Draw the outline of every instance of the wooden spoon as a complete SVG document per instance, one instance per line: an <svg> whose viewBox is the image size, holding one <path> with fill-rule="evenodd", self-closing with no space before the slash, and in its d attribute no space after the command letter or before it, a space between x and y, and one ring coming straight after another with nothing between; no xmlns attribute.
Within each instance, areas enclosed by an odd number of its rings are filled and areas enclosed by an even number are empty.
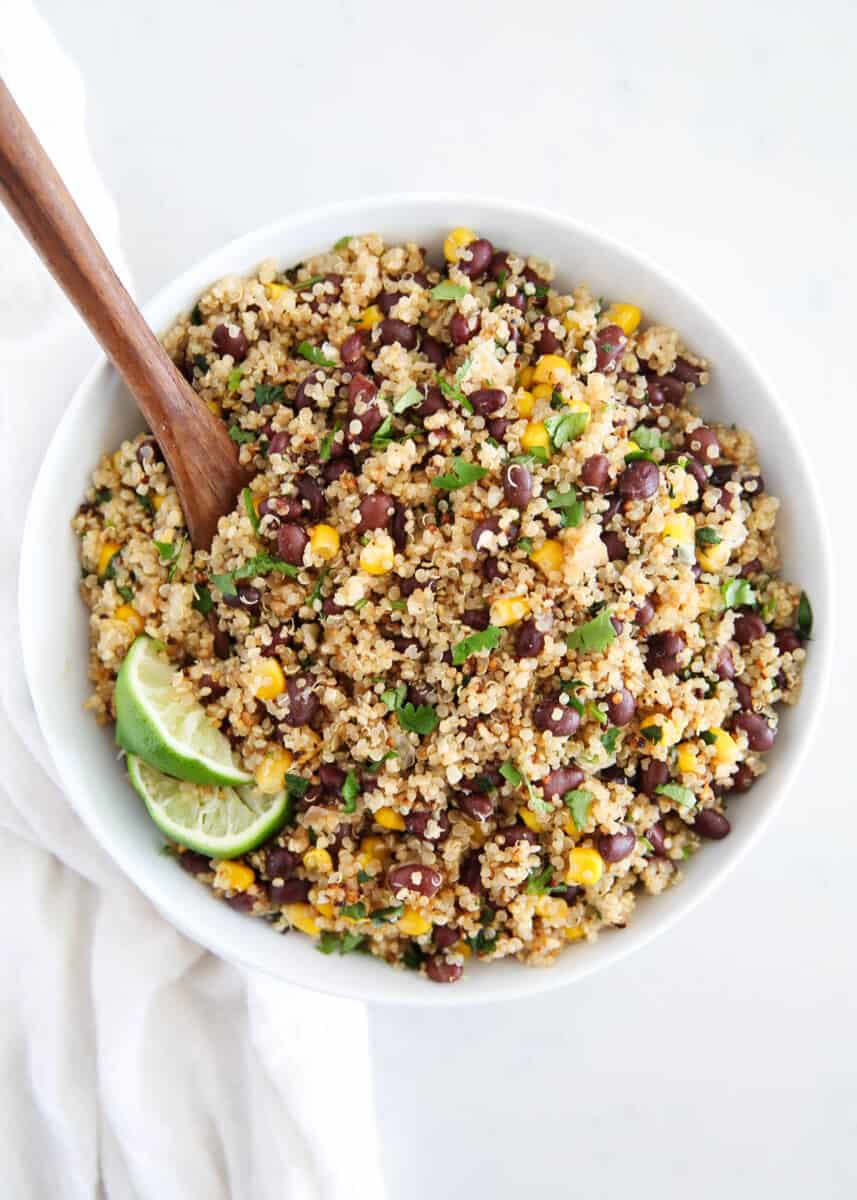
<svg viewBox="0 0 857 1200"><path fill-rule="evenodd" d="M179 496L193 546L209 549L219 518L233 508L238 490L248 481L238 462L238 451L221 422L182 377L119 280L54 167L5 86L0 79L0 198L92 331L128 386L162 451Z"/></svg>

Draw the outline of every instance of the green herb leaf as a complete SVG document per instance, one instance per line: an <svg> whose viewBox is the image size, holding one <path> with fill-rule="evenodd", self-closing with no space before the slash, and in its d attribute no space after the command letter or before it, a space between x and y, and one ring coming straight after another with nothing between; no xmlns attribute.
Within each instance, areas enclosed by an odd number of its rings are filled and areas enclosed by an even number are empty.
<svg viewBox="0 0 857 1200"><path fill-rule="evenodd" d="M284 394L284 390L282 385L278 384L271 385L267 384L257 384L254 389L255 405L260 408L265 405L274 405L282 402Z"/></svg>
<svg viewBox="0 0 857 1200"><path fill-rule="evenodd" d="M699 736L704 743L708 745L712 745L716 743L717 738L715 734L709 730L705 730L700 732Z"/></svg>
<svg viewBox="0 0 857 1200"><path fill-rule="evenodd" d="M394 921L404 912L404 904L397 904L379 909L371 914L372 924L377 926Z"/></svg>
<svg viewBox="0 0 857 1200"><path fill-rule="evenodd" d="M424 953L415 942L409 941L404 950L401 957L401 962L407 969L418 970L422 963L425 957Z"/></svg>
<svg viewBox="0 0 857 1200"><path fill-rule="evenodd" d="M725 581L721 586L721 592L726 608L734 608L748 606L755 607L756 601L756 594L748 579L737 577Z"/></svg>
<svg viewBox="0 0 857 1200"><path fill-rule="evenodd" d="M567 644L570 649L585 653L605 651L615 640L617 635L610 618L609 610L605 609L595 617L569 633L566 639Z"/></svg>
<svg viewBox="0 0 857 1200"><path fill-rule="evenodd" d="M580 716L583 716L585 711L585 704L577 697L576 693L579 688L587 686L582 680L576 680L562 682L559 689L569 695L569 703L576 709Z"/></svg>
<svg viewBox="0 0 857 1200"><path fill-rule="evenodd" d="M573 789L563 795L563 802L569 809L577 831L581 832L587 823L594 794L585 789Z"/></svg>
<svg viewBox="0 0 857 1200"><path fill-rule="evenodd" d="M229 438L239 445L246 444L252 442L257 438L254 432L242 429L239 425L234 424L228 430Z"/></svg>
<svg viewBox="0 0 857 1200"><path fill-rule="evenodd" d="M307 341L301 341L296 349L296 353L310 362L323 367L332 367L336 365L335 362L326 358L322 350Z"/></svg>
<svg viewBox="0 0 857 1200"><path fill-rule="evenodd" d="M809 598L806 592L802 590L797 611L797 630L804 638L809 638L811 634L813 625L813 613Z"/></svg>
<svg viewBox="0 0 857 1200"><path fill-rule="evenodd" d="M252 558L231 572L211 576L211 581L224 597L236 594L235 581L275 573L279 573L295 578L298 573L298 568L272 556L264 553Z"/></svg>
<svg viewBox="0 0 857 1200"><path fill-rule="evenodd" d="M342 422L336 421L332 430L326 434L321 443L319 451L319 461L325 463L330 459L332 451L333 442L336 435L342 427Z"/></svg>
<svg viewBox="0 0 857 1200"><path fill-rule="evenodd" d="M344 235L334 243L333 248L334 251L340 251L348 247L352 237L352 235Z"/></svg>
<svg viewBox="0 0 857 1200"><path fill-rule="evenodd" d="M425 736L433 732L439 723L440 719L433 707L428 705L415 706L411 703L406 703L397 710L397 715L400 726L408 732L415 732L421 736Z"/></svg>
<svg viewBox="0 0 857 1200"><path fill-rule="evenodd" d="M382 693L380 698L387 708L393 711L397 710L405 701L407 694L407 685L403 683L394 688L387 689Z"/></svg>
<svg viewBox="0 0 857 1200"><path fill-rule="evenodd" d="M721 544L722 539L715 529L708 527L701 527L696 530L695 536L696 544L700 546Z"/></svg>
<svg viewBox="0 0 857 1200"><path fill-rule="evenodd" d="M551 882L554 870L552 864L548 864L541 872L535 870L530 873L524 889L525 894L538 895L546 894L551 888Z"/></svg>
<svg viewBox="0 0 857 1200"><path fill-rule="evenodd" d="M652 744L659 744L663 737L663 729L658 723L644 727L640 731L643 737Z"/></svg>
<svg viewBox="0 0 857 1200"><path fill-rule="evenodd" d="M205 585L197 584L194 587L195 598L192 602L192 608L199 612L205 617L214 609L214 603L209 590Z"/></svg>
<svg viewBox="0 0 857 1200"><path fill-rule="evenodd" d="M640 425L629 434L630 439L642 450L647 451L658 449L668 450L671 445L670 440L663 435L659 429Z"/></svg>
<svg viewBox="0 0 857 1200"><path fill-rule="evenodd" d="M588 716L602 726L607 725L608 719L606 715L595 703L590 701L585 704L585 711Z"/></svg>
<svg viewBox="0 0 857 1200"><path fill-rule="evenodd" d="M134 597L133 589L127 586L115 584L115 586L118 593L126 603L130 603Z"/></svg>
<svg viewBox="0 0 857 1200"><path fill-rule="evenodd" d="M454 456L451 462L451 473L444 475L437 476L430 480L431 486L448 491L454 490L463 487L480 479L488 473L486 469L474 464L467 462L458 456Z"/></svg>
<svg viewBox="0 0 857 1200"><path fill-rule="evenodd" d="M293 290L298 291L298 292L312 288L316 283L324 281L324 274L312 276L299 282L292 283Z"/></svg>
<svg viewBox="0 0 857 1200"><path fill-rule="evenodd" d="M500 628L489 624L486 629L468 636L454 646L452 654L452 662L454 666L461 665L470 655L478 653L484 650L493 650L498 645L502 632Z"/></svg>
<svg viewBox="0 0 857 1200"><path fill-rule="evenodd" d="M529 554L533 548L533 542L531 538L527 537L525 537L518 539L516 546L524 553Z"/></svg>
<svg viewBox="0 0 857 1200"><path fill-rule="evenodd" d="M253 493L249 487L245 487L242 491L242 497L245 509L254 531L258 534L260 527L260 521L255 509Z"/></svg>
<svg viewBox="0 0 857 1200"><path fill-rule="evenodd" d="M570 441L579 436L585 429L589 418L586 412L563 412L547 418L544 422L554 448L559 451Z"/></svg>
<svg viewBox="0 0 857 1200"><path fill-rule="evenodd" d="M356 810L356 801L357 797L360 793L361 789L356 772L351 768L347 774L343 785L342 794L344 802L343 811L350 814Z"/></svg>
<svg viewBox="0 0 857 1200"><path fill-rule="evenodd" d="M576 490L572 487L567 491L559 491L555 489L549 489L546 496L549 506L553 509L561 511L562 517L562 527L566 528L570 527L575 528L581 524L584 514L584 502L576 498Z"/></svg>
<svg viewBox="0 0 857 1200"><path fill-rule="evenodd" d="M340 935L327 931L323 931L316 945L317 951L328 955L336 951L341 955L351 952L360 948L365 940L364 935L350 932Z"/></svg>
<svg viewBox="0 0 857 1200"><path fill-rule="evenodd" d="M517 767L510 760L501 765L499 769L501 774L512 787L520 787L523 781L523 777Z"/></svg>
<svg viewBox="0 0 857 1200"><path fill-rule="evenodd" d="M243 370L240 368L233 368L228 375L227 387L228 393L233 393L237 391L243 377Z"/></svg>
<svg viewBox="0 0 857 1200"><path fill-rule="evenodd" d="M398 752L394 750L390 750L383 755L381 759L377 760L369 760L363 766L364 771L371 774L377 774L385 762L393 758L398 757Z"/></svg>
<svg viewBox="0 0 857 1200"><path fill-rule="evenodd" d="M621 732L620 727L613 727L600 736L601 743L605 750L609 754L614 754L616 743Z"/></svg>
<svg viewBox="0 0 857 1200"><path fill-rule="evenodd" d="M409 409L422 403L423 395L417 387L412 387L393 402L391 414L386 417L372 438L373 447L377 449L384 449L393 440L392 433L393 416L400 415Z"/></svg>
<svg viewBox="0 0 857 1200"><path fill-rule="evenodd" d="M308 598L308 606L314 607L316 601L321 601L323 597L323 585L329 571L329 567L325 567L320 573L314 586Z"/></svg>
<svg viewBox="0 0 857 1200"><path fill-rule="evenodd" d="M310 781L298 775L286 773L285 777L285 781L287 793L291 800L302 800L310 786Z"/></svg>
<svg viewBox="0 0 857 1200"><path fill-rule="evenodd" d="M402 599L389 601L391 609L398 611L407 611L407 601Z"/></svg>
<svg viewBox="0 0 857 1200"><path fill-rule="evenodd" d="M181 543L166 542L158 541L153 539L153 544L158 551L161 563L166 564L172 562L176 556L180 548Z"/></svg>
<svg viewBox="0 0 857 1200"><path fill-rule="evenodd" d="M209 368L208 361L205 355L201 354L196 354L193 359L194 365L202 374L206 374Z"/></svg>
<svg viewBox="0 0 857 1200"><path fill-rule="evenodd" d="M340 911L340 915L345 918L356 920L365 918L366 914L366 906L362 901L357 903L343 906Z"/></svg>
<svg viewBox="0 0 857 1200"><path fill-rule="evenodd" d="M112 490L108 488L102 488L95 491L95 503L100 505L109 502L112 498Z"/></svg>
<svg viewBox="0 0 857 1200"><path fill-rule="evenodd" d="M190 319L192 324L198 326L202 324L204 320L198 302L194 306L192 310Z"/></svg>
<svg viewBox="0 0 857 1200"><path fill-rule="evenodd" d="M673 783L666 783L656 788L656 793L664 796L683 807L693 807L696 802L696 798L693 792L689 788Z"/></svg>
<svg viewBox="0 0 857 1200"><path fill-rule="evenodd" d="M443 280L431 289L431 294L432 298L440 300L457 300L468 294L468 288L448 280Z"/></svg>
<svg viewBox="0 0 857 1200"><path fill-rule="evenodd" d="M135 493L136 498L144 510L150 517L154 517L155 511L154 504L151 495L145 494Z"/></svg>
<svg viewBox="0 0 857 1200"><path fill-rule="evenodd" d="M461 405L467 413L471 414L475 411L471 402L461 389L461 384L470 367L471 361L468 356L456 372L454 386L437 373L434 380L447 398L454 400Z"/></svg>

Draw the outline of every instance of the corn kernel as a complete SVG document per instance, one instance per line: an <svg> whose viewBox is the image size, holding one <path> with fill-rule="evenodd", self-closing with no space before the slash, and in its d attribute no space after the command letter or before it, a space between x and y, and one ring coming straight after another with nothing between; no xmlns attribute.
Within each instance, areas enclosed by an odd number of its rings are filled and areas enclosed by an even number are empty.
<svg viewBox="0 0 857 1200"><path fill-rule="evenodd" d="M647 729L657 727L661 728L661 738L656 742L649 742L649 747L652 753L656 754L659 749L665 749L675 744L680 737L680 733L673 721L659 713L655 713L645 718L640 724L641 732Z"/></svg>
<svg viewBox="0 0 857 1200"><path fill-rule="evenodd" d="M642 315L640 308L632 304L616 303L611 305L604 315L606 320L611 324L617 325L629 336L635 332L640 323Z"/></svg>
<svg viewBox="0 0 857 1200"><path fill-rule="evenodd" d="M307 871L316 874L329 874L333 869L333 862L330 853L325 849L316 847L312 847L304 853L302 860L303 864Z"/></svg>
<svg viewBox="0 0 857 1200"><path fill-rule="evenodd" d="M568 410L574 413L584 413L588 418L591 414L591 408L586 402L580 399L568 399L565 403Z"/></svg>
<svg viewBox="0 0 857 1200"><path fill-rule="evenodd" d="M525 389L529 389L533 381L534 367L529 365L522 368L518 375L518 385Z"/></svg>
<svg viewBox="0 0 857 1200"><path fill-rule="evenodd" d="M104 576L108 569L113 558L121 548L119 544L109 541L104 543L98 557L97 568L97 573L100 578Z"/></svg>
<svg viewBox="0 0 857 1200"><path fill-rule="evenodd" d="M518 809L518 816L527 827L534 832L541 832L544 826L538 815L529 808L525 806Z"/></svg>
<svg viewBox="0 0 857 1200"><path fill-rule="evenodd" d="M285 690L285 679L282 670L276 658L266 658L254 665L255 696L259 699L265 701L274 699Z"/></svg>
<svg viewBox="0 0 857 1200"><path fill-rule="evenodd" d="M466 959L471 957L472 952L471 948L467 942L461 939L452 946L452 951Z"/></svg>
<svg viewBox="0 0 857 1200"><path fill-rule="evenodd" d="M501 627L507 627L525 618L531 612L531 605L527 598L522 596L501 597L492 603L490 609L490 618L491 624Z"/></svg>
<svg viewBox="0 0 857 1200"><path fill-rule="evenodd" d="M285 775L291 766L294 759L288 750L282 749L269 753L255 771L255 780L260 791L267 795L274 795L283 789L285 783Z"/></svg>
<svg viewBox="0 0 857 1200"><path fill-rule="evenodd" d="M374 815L375 822L383 828L390 830L403 831L406 827L406 823L402 815L389 807L385 806L376 811Z"/></svg>
<svg viewBox="0 0 857 1200"><path fill-rule="evenodd" d="M545 575L557 574L561 572L563 561L563 551L562 544L556 539L547 539L541 546L531 552L530 559Z"/></svg>
<svg viewBox="0 0 857 1200"><path fill-rule="evenodd" d="M161 508L166 498L164 495L155 493L151 495L152 503L154 510L157 511Z"/></svg>
<svg viewBox="0 0 857 1200"><path fill-rule="evenodd" d="M698 758L695 746L691 743L680 743L677 748L677 764L680 772L690 774L695 773L698 767Z"/></svg>
<svg viewBox="0 0 857 1200"><path fill-rule="evenodd" d="M390 572L394 566L395 547L392 539L389 534L383 532L375 534L374 540L362 548L359 562L362 570L371 575L380 575Z"/></svg>
<svg viewBox="0 0 857 1200"><path fill-rule="evenodd" d="M211 399L206 401L206 405L213 414L217 416L222 416L222 409L220 404L217 400Z"/></svg>
<svg viewBox="0 0 857 1200"><path fill-rule="evenodd" d="M566 876L566 882L579 885L591 886L599 881L603 873L604 862L599 853L594 848L576 847L570 851Z"/></svg>
<svg viewBox="0 0 857 1200"><path fill-rule="evenodd" d="M331 919L335 916L334 904L327 902L316 903L315 908L318 914L326 918Z"/></svg>
<svg viewBox="0 0 857 1200"><path fill-rule="evenodd" d="M562 826L567 835L572 838L577 838L579 835L579 831L573 820L570 819Z"/></svg>
<svg viewBox="0 0 857 1200"><path fill-rule="evenodd" d="M735 763L740 755L740 747L733 737L721 728L715 727L708 731L716 737L713 746L714 756L717 762L729 764Z"/></svg>
<svg viewBox="0 0 857 1200"><path fill-rule="evenodd" d="M728 543L724 540L716 544L696 547L696 558L699 565L704 571L713 573L725 567L728 563L731 551Z"/></svg>
<svg viewBox="0 0 857 1200"><path fill-rule="evenodd" d="M143 632L144 624L143 619L136 609L127 604L121 604L114 613L115 618L124 621L131 629L134 634L138 635Z"/></svg>
<svg viewBox="0 0 857 1200"><path fill-rule="evenodd" d="M371 330L383 320L383 314L380 308L375 305L370 305L362 313L360 319L357 323L357 328L364 330Z"/></svg>
<svg viewBox="0 0 857 1200"><path fill-rule="evenodd" d="M553 395L554 391L553 385L544 383L533 384L532 390L532 394L536 400L546 400L550 401Z"/></svg>
<svg viewBox="0 0 857 1200"><path fill-rule="evenodd" d="M585 929L581 926L570 926L565 929L564 934L566 940L571 941L579 940L585 937Z"/></svg>
<svg viewBox="0 0 857 1200"><path fill-rule="evenodd" d="M665 519L662 534L664 540L674 545L681 561L692 563L694 558L695 532L696 527L692 516L688 513L675 512Z"/></svg>
<svg viewBox="0 0 857 1200"><path fill-rule="evenodd" d="M310 531L310 547L313 553L325 560L330 560L338 553L340 546L340 536L337 530L328 524L320 524L313 527Z"/></svg>
<svg viewBox="0 0 857 1200"><path fill-rule="evenodd" d="M516 401L518 416L522 418L528 418L531 416L535 406L535 398L531 392L523 390L517 393Z"/></svg>
<svg viewBox="0 0 857 1200"><path fill-rule="evenodd" d="M287 285L280 283L272 282L265 285L265 289L269 299L273 301L279 298L282 294L288 290Z"/></svg>
<svg viewBox="0 0 857 1200"><path fill-rule="evenodd" d="M443 244L444 256L449 263L456 263L459 259L461 250L477 239L476 233L470 229L463 227L457 227L449 233Z"/></svg>
<svg viewBox="0 0 857 1200"><path fill-rule="evenodd" d="M535 898L535 910L537 914L552 924L560 924L567 920L569 909L567 902L560 897L542 895Z"/></svg>
<svg viewBox="0 0 857 1200"><path fill-rule="evenodd" d="M315 914L311 905L307 903L292 903L284 906L283 910L290 925L311 937L317 937L320 933L320 929L315 919Z"/></svg>
<svg viewBox="0 0 857 1200"><path fill-rule="evenodd" d="M251 887L255 880L255 875L253 870L245 864L229 860L222 860L217 863L215 874L215 887L225 890L230 890L238 892L245 892Z"/></svg>
<svg viewBox="0 0 857 1200"><path fill-rule="evenodd" d="M406 909L397 922L398 928L408 936L417 937L428 933L432 927L431 921L420 911L413 909Z"/></svg>
<svg viewBox="0 0 857 1200"><path fill-rule="evenodd" d="M551 444L549 434L544 422L530 422L527 426L521 439L522 449L526 451L539 448L549 452Z"/></svg>
<svg viewBox="0 0 857 1200"><path fill-rule="evenodd" d="M389 849L384 838L377 835L368 835L361 840L358 861L359 865L364 868L369 866L381 867L389 855Z"/></svg>
<svg viewBox="0 0 857 1200"><path fill-rule="evenodd" d="M540 358L534 369L533 381L537 384L549 384L554 385L562 382L571 375L571 365L566 358L553 354L546 354Z"/></svg>

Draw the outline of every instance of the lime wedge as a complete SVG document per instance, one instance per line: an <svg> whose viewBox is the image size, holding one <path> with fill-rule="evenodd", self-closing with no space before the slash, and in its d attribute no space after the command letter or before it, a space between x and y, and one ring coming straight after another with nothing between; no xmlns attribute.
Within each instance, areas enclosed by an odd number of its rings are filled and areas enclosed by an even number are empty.
<svg viewBox="0 0 857 1200"><path fill-rule="evenodd" d="M288 820L292 806L288 793L284 790L274 795L266 795L254 787L238 788L205 786L174 779L151 767L133 754L129 754L127 762L131 783L144 801L152 821L169 839L210 858L233 858L251 851L272 837Z"/></svg>
<svg viewBox="0 0 857 1200"><path fill-rule="evenodd" d="M241 787L251 782L253 778L236 765L228 740L208 719L204 709L192 696L178 692L173 687L176 670L151 638L141 636L134 641L118 673L115 695L117 717L116 740L123 749L141 758L149 765L177 778L197 783Z"/></svg>

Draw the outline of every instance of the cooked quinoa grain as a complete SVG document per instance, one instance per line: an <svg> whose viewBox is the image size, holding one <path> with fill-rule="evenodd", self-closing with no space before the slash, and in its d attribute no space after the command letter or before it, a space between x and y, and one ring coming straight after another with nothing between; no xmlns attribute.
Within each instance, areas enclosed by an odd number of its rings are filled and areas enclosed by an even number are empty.
<svg viewBox="0 0 857 1200"><path fill-rule="evenodd" d="M750 435L703 421L693 403L709 378L710 365L672 329L649 323L632 303L596 300L583 285L561 292L549 264L496 248L474 231L456 229L446 238L442 268L414 244L388 246L376 235L352 237L288 271L266 261L251 278L228 277L213 286L163 338L170 355L208 406L221 415L253 480L219 527L210 552L192 550L174 489L152 436L143 433L102 460L76 518L91 639L92 712L101 723L114 720L114 685L124 656L140 632L162 640L179 673L264 791L276 792L288 774L297 799L293 818L270 843L230 864L175 847L178 862L234 908L313 937L324 952L360 949L444 983L457 980L471 957L550 964L565 946L628 923L639 891L657 893L680 878L681 865L702 843L728 836L730 794L748 792L775 747L778 704L797 700L810 610L798 587L779 578L774 528L779 502L768 494Z"/></svg>

